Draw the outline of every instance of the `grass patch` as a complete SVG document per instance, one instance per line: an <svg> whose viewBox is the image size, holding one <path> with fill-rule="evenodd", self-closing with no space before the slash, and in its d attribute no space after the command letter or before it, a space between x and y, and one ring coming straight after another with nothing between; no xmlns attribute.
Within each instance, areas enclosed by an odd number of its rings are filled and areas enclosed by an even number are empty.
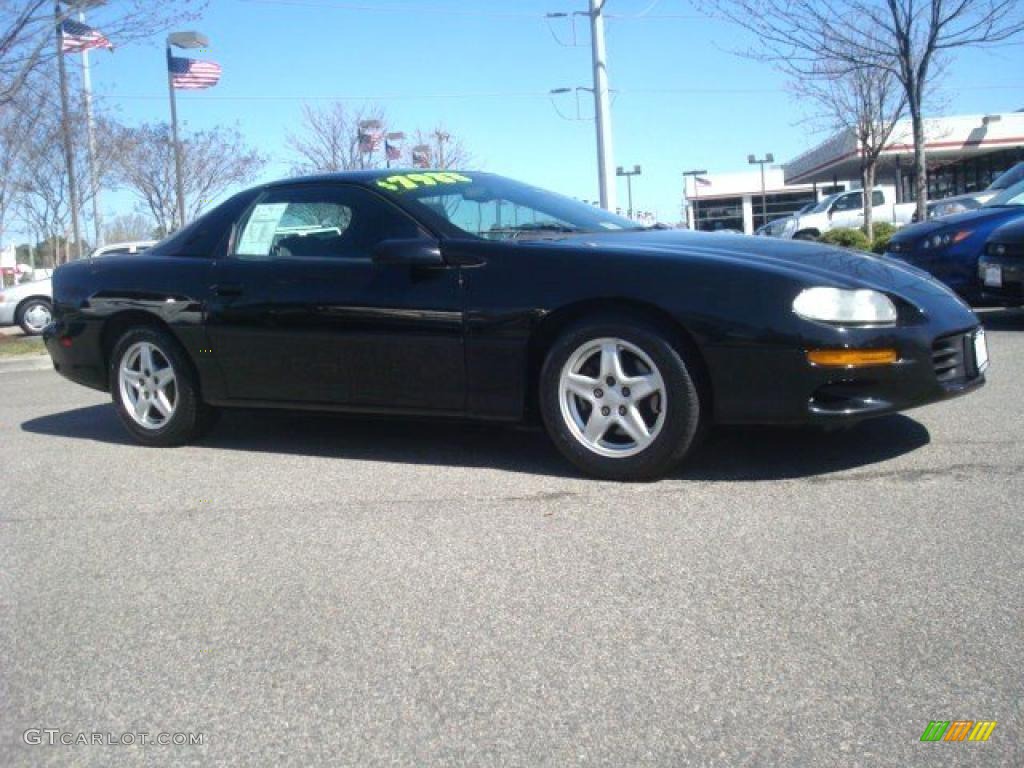
<svg viewBox="0 0 1024 768"><path fill-rule="evenodd" d="M37 337L31 338L18 338L4 337L0 336L0 359L40 356L46 354L46 351L41 338Z"/></svg>

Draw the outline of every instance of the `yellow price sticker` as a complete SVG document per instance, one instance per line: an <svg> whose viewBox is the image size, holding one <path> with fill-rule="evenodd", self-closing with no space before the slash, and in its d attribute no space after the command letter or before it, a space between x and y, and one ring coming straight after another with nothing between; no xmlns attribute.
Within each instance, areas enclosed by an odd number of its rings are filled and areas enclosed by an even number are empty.
<svg viewBox="0 0 1024 768"><path fill-rule="evenodd" d="M454 172L424 172L393 175L377 181L377 186L392 192L400 192L441 185L464 183L472 183L472 178Z"/></svg>

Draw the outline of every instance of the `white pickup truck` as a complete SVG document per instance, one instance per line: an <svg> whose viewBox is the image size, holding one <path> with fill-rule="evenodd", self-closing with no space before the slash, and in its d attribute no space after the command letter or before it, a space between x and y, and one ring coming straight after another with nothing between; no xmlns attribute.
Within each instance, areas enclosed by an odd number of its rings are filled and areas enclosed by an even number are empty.
<svg viewBox="0 0 1024 768"><path fill-rule="evenodd" d="M833 194L824 198L814 207L805 213L799 213L773 223L772 231L780 238L814 240L830 230L841 228L860 228L864 221L862 189ZM886 222L898 227L910 223L915 210L915 203L894 204L894 191L893 187L877 187L872 191L873 223Z"/></svg>

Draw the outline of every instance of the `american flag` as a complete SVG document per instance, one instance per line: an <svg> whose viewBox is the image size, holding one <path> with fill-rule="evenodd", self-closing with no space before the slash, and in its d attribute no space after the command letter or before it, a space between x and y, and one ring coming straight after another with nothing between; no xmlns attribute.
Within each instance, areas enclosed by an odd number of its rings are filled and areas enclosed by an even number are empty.
<svg viewBox="0 0 1024 768"><path fill-rule="evenodd" d="M360 153L372 153L379 147L381 136L379 133L361 131L358 136L359 146Z"/></svg>
<svg viewBox="0 0 1024 768"><path fill-rule="evenodd" d="M415 167L424 168L429 168L431 164L431 154L430 147L426 145L418 145L412 149L412 162Z"/></svg>
<svg viewBox="0 0 1024 768"><path fill-rule="evenodd" d="M695 176L694 179L696 184L700 186L711 186L712 182L704 177L699 176Z"/></svg>
<svg viewBox="0 0 1024 768"><path fill-rule="evenodd" d="M100 32L82 23L69 19L62 22L61 27L61 44L63 53L77 53L92 49L105 48L111 51L114 50L112 43Z"/></svg>
<svg viewBox="0 0 1024 768"><path fill-rule="evenodd" d="M396 161L401 159L402 153L401 147L389 142L385 142L386 156L389 161Z"/></svg>
<svg viewBox="0 0 1024 768"><path fill-rule="evenodd" d="M169 71L172 77L173 86L178 89L190 90L210 88L219 82L222 72L221 66L211 61L196 60L176 57L171 57L169 61Z"/></svg>

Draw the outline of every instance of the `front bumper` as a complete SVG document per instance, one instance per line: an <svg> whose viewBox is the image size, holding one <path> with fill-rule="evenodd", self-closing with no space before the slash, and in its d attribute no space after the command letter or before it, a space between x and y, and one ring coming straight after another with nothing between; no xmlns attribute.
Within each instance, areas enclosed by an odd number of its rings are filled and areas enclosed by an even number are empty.
<svg viewBox="0 0 1024 768"><path fill-rule="evenodd" d="M715 419L722 424L783 424L788 425L853 423L867 418L890 414L966 394L983 386L986 380L975 359L974 337L981 327L977 324L953 329L939 329L926 325L877 331L859 330L852 333L846 349L897 349L897 363L859 368L818 367L807 362L806 350L820 346L811 340L805 348L775 349L756 347L713 347L705 350L715 389Z"/></svg>
<svg viewBox="0 0 1024 768"><path fill-rule="evenodd" d="M988 301L1009 306L1024 306L1024 258L1011 256L999 256L985 253L979 260L978 273L982 288L982 295Z"/></svg>

